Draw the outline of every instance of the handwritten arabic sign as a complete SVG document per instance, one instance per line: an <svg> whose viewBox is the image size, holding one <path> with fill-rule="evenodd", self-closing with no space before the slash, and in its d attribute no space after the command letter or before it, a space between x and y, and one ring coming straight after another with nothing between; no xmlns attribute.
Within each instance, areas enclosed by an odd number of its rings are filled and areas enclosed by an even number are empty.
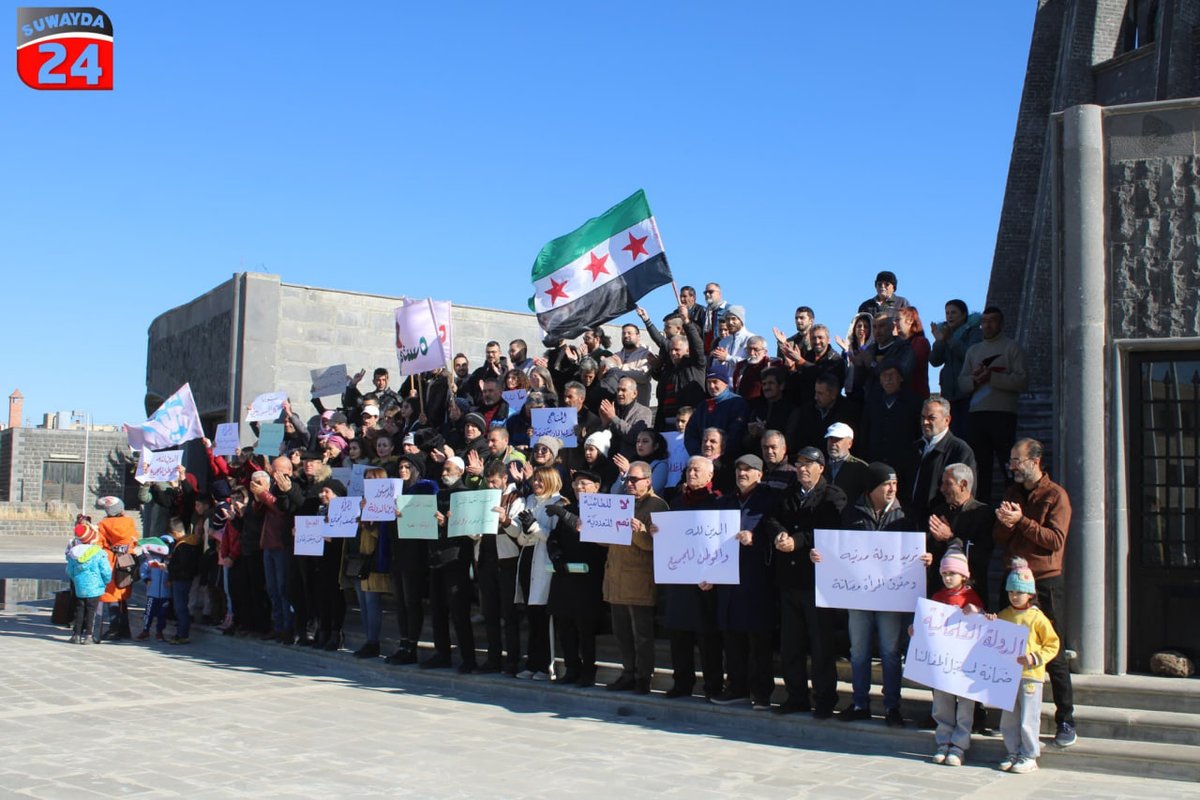
<svg viewBox="0 0 1200 800"><path fill-rule="evenodd" d="M681 511L652 513L652 522L659 529L654 536L654 568L655 582L659 584L697 584L702 582L735 585L739 583L739 544L735 538L740 528L740 512L736 510L716 511Z"/></svg>
<svg viewBox="0 0 1200 800"><path fill-rule="evenodd" d="M665 486L668 488L677 486L681 482L689 457L684 442L684 432L670 432L663 434L668 444L668 473Z"/></svg>
<svg viewBox="0 0 1200 800"><path fill-rule="evenodd" d="M363 495L365 502L361 516L361 521L394 521L396 514L397 480L385 478L381 479L364 479L364 491Z"/></svg>
<svg viewBox="0 0 1200 800"><path fill-rule="evenodd" d="M527 398L528 391L524 389L507 390L502 392L502 397L508 405L511 414L518 414L524 406Z"/></svg>
<svg viewBox="0 0 1200 800"><path fill-rule="evenodd" d="M253 401L246 417L246 421L273 421L278 419L283 409L284 403L287 399L287 393L283 391L259 394Z"/></svg>
<svg viewBox="0 0 1200 800"><path fill-rule="evenodd" d="M500 505L501 489L485 489L484 490L462 491L452 494L451 498L448 536L456 536L490 534L497 534L499 522L499 513L493 510Z"/></svg>
<svg viewBox="0 0 1200 800"><path fill-rule="evenodd" d="M438 528L436 519L437 503L436 495L401 495L396 498L396 506L399 513L397 520L397 537L403 539L413 539L436 540L438 536Z"/></svg>
<svg viewBox="0 0 1200 800"><path fill-rule="evenodd" d="M917 600L925 596L925 567L920 559L925 550L925 534L917 532L818 530L814 531L814 549L821 555L821 561L815 565L816 606L821 607L866 610L911 612Z"/></svg>
<svg viewBox="0 0 1200 800"><path fill-rule="evenodd" d="M296 516L295 522L294 555L313 556L323 556L325 518L318 516Z"/></svg>
<svg viewBox="0 0 1200 800"><path fill-rule="evenodd" d="M284 435L284 425L280 423L260 423L259 428L259 438L255 445L255 454L274 456L279 455Z"/></svg>
<svg viewBox="0 0 1200 800"><path fill-rule="evenodd" d="M337 364L329 367L310 370L312 381L311 395L313 399L329 396L340 396L347 385L348 377L346 364Z"/></svg>
<svg viewBox="0 0 1200 800"><path fill-rule="evenodd" d="M530 415L534 438L544 435L554 436L562 439L565 447L573 447L577 445L575 430L577 423L577 410L567 406L566 408L532 408Z"/></svg>
<svg viewBox="0 0 1200 800"><path fill-rule="evenodd" d="M965 614L957 607L921 598L917 602L913 636L910 641L903 673L905 677L918 683L997 708L1010 710L1014 707L1022 673L1017 657L1025 653L1028 628L1002 620L989 621L981 614Z"/></svg>
<svg viewBox="0 0 1200 800"><path fill-rule="evenodd" d="M331 538L353 538L357 533L362 501L362 497L335 497L330 501L327 514L327 523L325 527L324 535Z"/></svg>
<svg viewBox="0 0 1200 800"><path fill-rule="evenodd" d="M628 545L632 544L632 530L631 525L634 509L634 498L630 495L587 493L578 495L581 524L580 541L605 544Z"/></svg>
<svg viewBox="0 0 1200 800"><path fill-rule="evenodd" d="M234 455L240 450L240 443L239 422L218 424L212 449L213 455Z"/></svg>
<svg viewBox="0 0 1200 800"><path fill-rule="evenodd" d="M144 484L154 482L169 482L177 479L177 468L182 465L183 450L178 450L155 452L143 448L135 476L136 481Z"/></svg>

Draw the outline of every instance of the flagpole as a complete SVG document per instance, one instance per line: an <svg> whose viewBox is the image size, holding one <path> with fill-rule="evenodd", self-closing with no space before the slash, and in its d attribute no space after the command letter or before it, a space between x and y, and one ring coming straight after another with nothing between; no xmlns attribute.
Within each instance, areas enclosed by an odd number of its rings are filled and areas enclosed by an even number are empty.
<svg viewBox="0 0 1200 800"><path fill-rule="evenodd" d="M423 391L421 383L421 373L417 373L415 376L415 382L417 389L420 414L424 415L425 412L424 407L424 402Z"/></svg>
<svg viewBox="0 0 1200 800"><path fill-rule="evenodd" d="M677 305L682 305L682 302L678 288L674 279L672 278L671 284L675 294Z"/></svg>

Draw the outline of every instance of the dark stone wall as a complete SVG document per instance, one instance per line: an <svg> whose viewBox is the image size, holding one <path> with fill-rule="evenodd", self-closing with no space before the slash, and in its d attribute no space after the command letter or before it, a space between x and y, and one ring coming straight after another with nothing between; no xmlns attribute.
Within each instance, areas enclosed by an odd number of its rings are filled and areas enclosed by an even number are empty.
<svg viewBox="0 0 1200 800"><path fill-rule="evenodd" d="M1109 251L1110 328L1113 338L1148 338L1200 336L1200 169L1196 138L1200 131L1200 103L1195 107L1143 113L1111 115L1104 124L1109 158L1106 177Z"/></svg>
<svg viewBox="0 0 1200 800"><path fill-rule="evenodd" d="M188 303L163 313L151 323L148 337L146 414L150 414L157 409L164 399L185 383L190 383L199 414L224 416L229 402L229 371L234 299L234 281L230 280Z"/></svg>

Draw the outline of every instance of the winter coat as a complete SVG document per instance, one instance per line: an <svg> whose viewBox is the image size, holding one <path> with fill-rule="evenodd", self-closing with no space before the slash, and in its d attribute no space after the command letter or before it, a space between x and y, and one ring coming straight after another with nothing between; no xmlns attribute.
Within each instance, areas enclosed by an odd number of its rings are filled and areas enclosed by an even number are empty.
<svg viewBox="0 0 1200 800"><path fill-rule="evenodd" d="M546 544L548 556L555 570L551 585L547 611L554 615L575 618L598 618L603 611L602 588L607 553L603 545L580 541L578 509L577 504L570 507L560 507L556 523L548 535ZM587 565L587 572L570 571L569 565Z"/></svg>
<svg viewBox="0 0 1200 800"><path fill-rule="evenodd" d="M843 513L842 528L846 530L875 531L910 531L912 527L897 498L881 512L876 512L870 503L868 497L865 493L854 505L846 508Z"/></svg>
<svg viewBox="0 0 1200 800"><path fill-rule="evenodd" d="M958 379L965 361L967 350L972 346L982 341L982 334L979 325L981 314L972 311L967 317L966 321L956 329L946 340L938 339L933 342L929 356L929 364L934 367L942 367L939 376L939 383L942 395L948 400L953 401L969 397L970 392L964 392L959 386Z"/></svg>
<svg viewBox="0 0 1200 800"><path fill-rule="evenodd" d="M91 598L101 596L112 577L112 568L108 555L103 548L97 545L78 544L69 549L67 553L66 574L72 582L76 596L80 598Z"/></svg>
<svg viewBox="0 0 1200 800"><path fill-rule="evenodd" d="M99 522L99 544L107 551L110 567L115 566L117 550L131 551L138 541L138 532L133 519L123 514L118 516L107 517ZM112 581L110 568L110 577L105 591L101 596L101 602L109 603L127 600L132 595L132 585L123 589L117 589Z"/></svg>
<svg viewBox="0 0 1200 800"><path fill-rule="evenodd" d="M360 522L357 535L344 551L341 572L345 574L345 559L353 555L367 555L370 571L366 578L361 579L360 587L363 591L372 592L389 593L393 591L390 569L390 558L387 557L386 548L380 549L380 542L392 543L396 536L396 524L393 520L383 522Z"/></svg>
<svg viewBox="0 0 1200 800"><path fill-rule="evenodd" d="M183 538L176 542L167 565L167 575L171 582L184 582L189 583L200 573L200 562L202 553L199 533L194 533Z"/></svg>
<svg viewBox="0 0 1200 800"><path fill-rule="evenodd" d="M671 630L701 632L716 628L716 595L712 592L704 592L696 584L667 584L662 587L664 606L664 626ZM720 507L720 496L710 485L703 489L692 490L682 487L670 504L671 511L696 511L713 510Z"/></svg>
<svg viewBox="0 0 1200 800"><path fill-rule="evenodd" d="M633 533L631 545L608 545L603 586L603 600L612 604L654 607L656 603L653 561L653 542L649 533L643 530ZM648 494L635 501L635 517L645 526L651 525L651 513L670 510L663 498Z"/></svg>
<svg viewBox="0 0 1200 800"><path fill-rule="evenodd" d="M809 557L814 541L814 529L840 529L843 510L847 502L845 493L822 476L807 494L803 494L799 484L794 485L778 502L772 512L760 526L764 538L770 542L770 558L774 568L775 581L782 588L813 587L815 579L814 569ZM775 549L774 542L779 533L786 533L795 540L794 550L789 554Z"/></svg>
<svg viewBox="0 0 1200 800"><path fill-rule="evenodd" d="M551 505L561 505L564 501L558 493L544 497L532 495L514 500L509 509L510 522L506 529L506 534L516 539L520 547L518 570L524 568L524 562L529 562L530 587L527 598L518 597L516 601L538 606L546 606L550 596L552 573L547 569L551 565L547 548L547 539L558 521L546 514L546 508ZM518 515L525 510L532 511L534 519L527 531L518 520Z"/></svg>
<svg viewBox="0 0 1200 800"><path fill-rule="evenodd" d="M721 498L717 507L740 510L740 530L752 531L752 542L749 546L739 545L739 583L735 585L719 585L715 587L717 598L717 627L722 630L752 632L771 632L774 628L774 609L772 585L772 560L774 548L774 537L770 535L764 521L777 502L778 494L761 483L744 498L737 494Z"/></svg>

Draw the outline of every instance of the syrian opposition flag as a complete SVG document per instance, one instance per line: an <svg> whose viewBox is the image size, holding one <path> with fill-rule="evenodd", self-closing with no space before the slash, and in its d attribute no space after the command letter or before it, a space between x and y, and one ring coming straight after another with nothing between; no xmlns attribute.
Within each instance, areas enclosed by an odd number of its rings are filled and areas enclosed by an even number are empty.
<svg viewBox="0 0 1200 800"><path fill-rule="evenodd" d="M570 233L549 242L539 253L532 270L534 295L529 302L549 342L576 337L588 328L608 321L634 309L639 298L672 280L659 232L643 192L640 188L632 196Z"/></svg>

